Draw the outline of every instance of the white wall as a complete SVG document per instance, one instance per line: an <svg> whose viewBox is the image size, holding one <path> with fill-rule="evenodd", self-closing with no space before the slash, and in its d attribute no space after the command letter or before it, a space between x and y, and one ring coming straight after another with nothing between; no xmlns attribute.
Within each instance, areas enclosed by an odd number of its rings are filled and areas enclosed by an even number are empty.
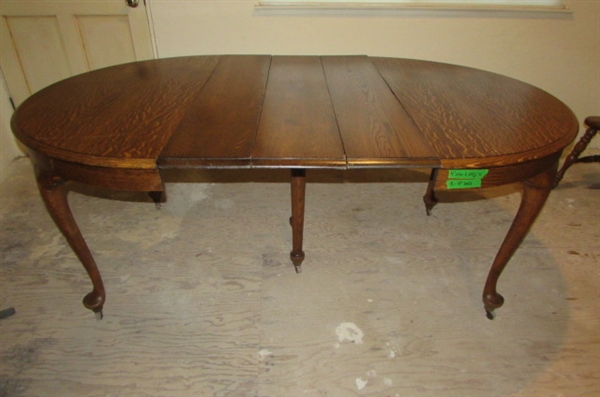
<svg viewBox="0 0 600 397"><path fill-rule="evenodd" d="M476 67L510 76L538 86L556 96L571 107L582 123L587 115L600 115L600 0L566 0L567 6L573 13L563 18L545 18L526 16L521 14L494 16L490 14L476 14L453 16L442 14L413 15L398 13L391 15L346 15L340 13L277 15L257 12L254 7L258 0L148 0L150 15L159 57L202 54L249 53L276 54L359 54L402 57L432 60ZM5 120L5 92L2 92L2 115L0 137L1 155L0 176L16 150Z"/></svg>

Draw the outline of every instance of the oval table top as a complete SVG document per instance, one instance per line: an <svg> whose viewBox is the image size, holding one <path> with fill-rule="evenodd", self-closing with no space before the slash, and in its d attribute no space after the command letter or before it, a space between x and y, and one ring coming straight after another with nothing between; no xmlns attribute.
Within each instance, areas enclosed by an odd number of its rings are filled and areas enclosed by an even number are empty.
<svg viewBox="0 0 600 397"><path fill-rule="evenodd" d="M466 67L418 60L357 56L303 56L217 55L159 59L120 65L86 73L61 81L34 94L18 108L12 120L14 134L25 146L52 159L89 166L134 169L179 168L321 167L326 168L386 167L479 168L523 163L559 152L575 138L579 127L571 110L555 97L533 86L501 75Z"/></svg>

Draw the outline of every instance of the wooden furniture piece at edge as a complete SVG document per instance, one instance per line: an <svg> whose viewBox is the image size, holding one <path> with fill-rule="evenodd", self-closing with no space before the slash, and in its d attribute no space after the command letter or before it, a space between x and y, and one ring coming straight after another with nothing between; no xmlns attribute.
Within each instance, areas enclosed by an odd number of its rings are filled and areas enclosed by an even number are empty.
<svg viewBox="0 0 600 397"><path fill-rule="evenodd" d="M581 153L585 150L600 128L600 116L590 116L585 119L584 123L589 127L574 147L569 155L565 158L565 162L556 175L554 183L555 188L563 178L566 171L575 163L583 163L600 162L600 155L593 155L582 157L580 157Z"/></svg>

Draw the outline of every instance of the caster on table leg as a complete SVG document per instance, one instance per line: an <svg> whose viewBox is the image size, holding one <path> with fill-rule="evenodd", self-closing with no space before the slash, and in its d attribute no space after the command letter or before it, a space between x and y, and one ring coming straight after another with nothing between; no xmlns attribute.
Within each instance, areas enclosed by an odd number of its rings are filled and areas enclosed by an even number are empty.
<svg viewBox="0 0 600 397"><path fill-rule="evenodd" d="M83 303L86 308L93 311L97 320L102 320L103 316L103 307L105 300L105 293L103 289L100 293L95 290L86 295L83 300Z"/></svg>
<svg viewBox="0 0 600 397"><path fill-rule="evenodd" d="M301 265L305 257L305 253L301 250L298 252L293 251L290 253L290 257L294 266L295 270L297 274L302 273L302 269Z"/></svg>
<svg viewBox="0 0 600 397"><path fill-rule="evenodd" d="M496 316L495 310L503 306L504 302L503 296L499 294L495 291L491 291L483 295L484 308L486 312L486 317L491 320L494 320Z"/></svg>

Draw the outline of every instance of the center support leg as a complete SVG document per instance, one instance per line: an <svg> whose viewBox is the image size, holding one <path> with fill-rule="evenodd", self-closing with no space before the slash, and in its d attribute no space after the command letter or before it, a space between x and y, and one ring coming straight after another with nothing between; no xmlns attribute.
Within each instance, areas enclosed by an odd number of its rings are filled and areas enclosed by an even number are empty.
<svg viewBox="0 0 600 397"><path fill-rule="evenodd" d="M84 297L83 302L84 306L94 312L99 320L102 318L102 311L106 296L102 278L92 255L81 233L69 207L66 193L64 189L64 181L45 170L35 166L35 172L39 190L43 200L52 218L83 265L89 276L93 285L93 290Z"/></svg>
<svg viewBox="0 0 600 397"><path fill-rule="evenodd" d="M494 318L494 310L502 306L504 302L504 298L496 291L498 279L509 261L523 240L538 215L541 211L546 201L553 186L557 168L557 164L544 172L528 179L523 182L523 193L520 206L511 226L495 258L487 277L483 293L483 301L487 316L490 320Z"/></svg>
<svg viewBox="0 0 600 397"><path fill-rule="evenodd" d="M292 227L293 241L293 248L290 254L290 257L295 267L296 272L300 273L302 269L301 265L305 257L304 251L302 250L303 240L304 214L305 203L306 169L291 169L291 189L292 215L290 219L290 223Z"/></svg>

